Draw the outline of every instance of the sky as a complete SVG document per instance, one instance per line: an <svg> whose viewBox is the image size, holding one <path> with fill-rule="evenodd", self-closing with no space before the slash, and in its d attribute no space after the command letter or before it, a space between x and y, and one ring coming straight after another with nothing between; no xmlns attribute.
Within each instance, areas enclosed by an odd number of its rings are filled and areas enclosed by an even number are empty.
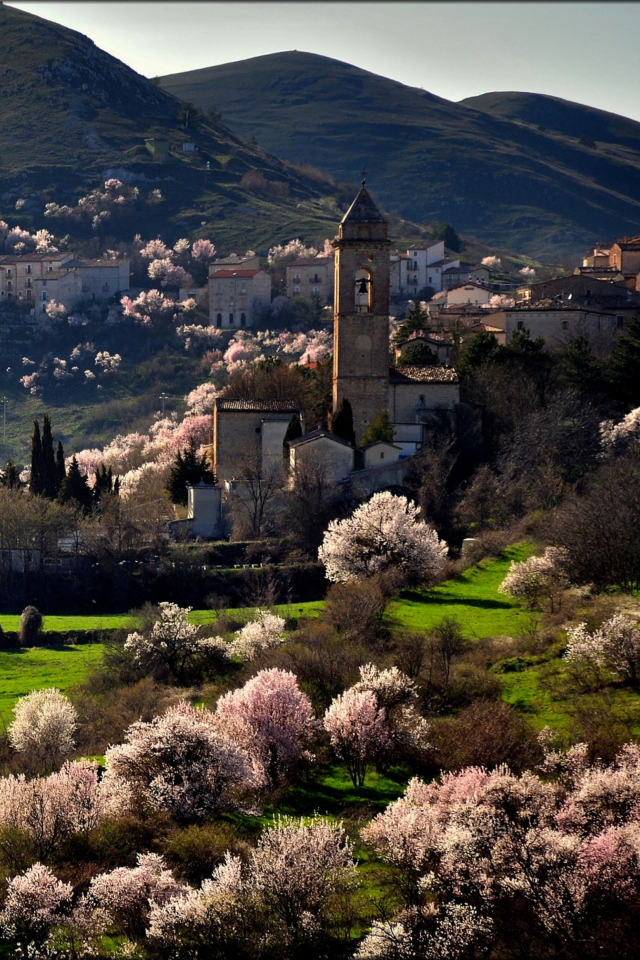
<svg viewBox="0 0 640 960"><path fill-rule="evenodd" d="M84 33L102 48L147 77L155 77L292 49L326 55L455 101L493 91L524 91L554 95L640 120L640 2L550 2L370 2L256 2L118 2L27 2L9 4Z"/></svg>

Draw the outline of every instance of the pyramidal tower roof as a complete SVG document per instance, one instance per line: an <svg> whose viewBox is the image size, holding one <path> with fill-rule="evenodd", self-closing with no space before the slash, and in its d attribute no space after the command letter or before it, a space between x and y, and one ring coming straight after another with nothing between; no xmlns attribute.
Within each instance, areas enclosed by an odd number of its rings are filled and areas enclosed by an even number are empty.
<svg viewBox="0 0 640 960"><path fill-rule="evenodd" d="M371 224L376 223L386 223L385 219L380 212L365 187L363 182L362 187L341 221L342 224L349 223Z"/></svg>

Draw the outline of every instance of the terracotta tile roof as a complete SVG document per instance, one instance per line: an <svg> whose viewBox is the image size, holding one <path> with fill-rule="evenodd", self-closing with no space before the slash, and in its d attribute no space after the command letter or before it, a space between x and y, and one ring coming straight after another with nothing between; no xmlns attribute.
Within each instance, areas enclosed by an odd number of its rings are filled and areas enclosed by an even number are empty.
<svg viewBox="0 0 640 960"><path fill-rule="evenodd" d="M453 368L449 368L438 366L425 366L403 365L395 368L390 368L389 378L391 383L429 382L434 383L458 383L458 378L457 373Z"/></svg>
<svg viewBox="0 0 640 960"><path fill-rule="evenodd" d="M325 429L318 429L289 442L289 447L295 447L318 439L325 438L351 448L353 446L349 442Z"/></svg>
<svg viewBox="0 0 640 960"><path fill-rule="evenodd" d="M286 270L294 269L301 266L313 266L322 265L335 262L333 257L316 257L314 258L301 259L286 265Z"/></svg>
<svg viewBox="0 0 640 960"><path fill-rule="evenodd" d="M251 278L261 271L257 269L249 270L243 270L222 269L214 271L209 275L214 279L235 278L233 277L242 278Z"/></svg>
<svg viewBox="0 0 640 960"><path fill-rule="evenodd" d="M218 411L264 412L267 413L271 412L276 413L285 412L295 413L301 409L299 401L292 399L250 399L216 398L214 402Z"/></svg>

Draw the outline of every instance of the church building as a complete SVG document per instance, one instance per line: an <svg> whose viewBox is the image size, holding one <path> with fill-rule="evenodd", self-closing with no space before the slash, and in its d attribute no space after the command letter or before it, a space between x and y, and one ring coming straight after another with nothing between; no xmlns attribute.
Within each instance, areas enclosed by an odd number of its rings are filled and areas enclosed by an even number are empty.
<svg viewBox="0 0 640 960"><path fill-rule="evenodd" d="M357 446L368 426L381 410L387 410L394 425L394 446L399 450L398 463L420 450L435 419L452 415L459 398L459 383L454 369L441 366L390 366L389 317L389 276L390 262L388 225L367 191L363 179L361 189L340 223L337 236L332 243L335 250L335 284L333 364L333 412L346 399L351 405ZM213 466L219 481L234 479L228 470L239 460L240 449L226 449L241 443L241 437L252 436L251 449L281 449L288 420L281 405L287 404L287 412L299 408L297 401L235 400L217 398L214 410ZM327 431L314 431L295 442L298 457L302 446L307 450L326 446L331 434ZM389 471L387 450L379 467ZM368 460L364 472L379 469ZM243 422L243 431L236 430L239 414ZM266 459L274 463L273 455Z"/></svg>

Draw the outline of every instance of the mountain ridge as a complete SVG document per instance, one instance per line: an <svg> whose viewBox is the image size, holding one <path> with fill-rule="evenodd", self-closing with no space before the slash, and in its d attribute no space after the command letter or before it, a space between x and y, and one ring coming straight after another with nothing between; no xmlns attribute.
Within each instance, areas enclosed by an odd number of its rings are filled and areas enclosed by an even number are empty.
<svg viewBox="0 0 640 960"><path fill-rule="evenodd" d="M593 147L576 137L504 111L480 97L457 103L328 57L290 50L159 78L162 87L182 99L220 110L225 123L244 136L255 136L263 146L289 162L313 164L340 180L352 179L364 164L383 204L415 222L450 221L458 231L488 244L506 246L549 258L580 254L585 246L601 237L640 232L640 123L611 115L627 131L622 135L613 122L606 127L610 140ZM579 118L591 117L595 109L573 104Z"/></svg>

